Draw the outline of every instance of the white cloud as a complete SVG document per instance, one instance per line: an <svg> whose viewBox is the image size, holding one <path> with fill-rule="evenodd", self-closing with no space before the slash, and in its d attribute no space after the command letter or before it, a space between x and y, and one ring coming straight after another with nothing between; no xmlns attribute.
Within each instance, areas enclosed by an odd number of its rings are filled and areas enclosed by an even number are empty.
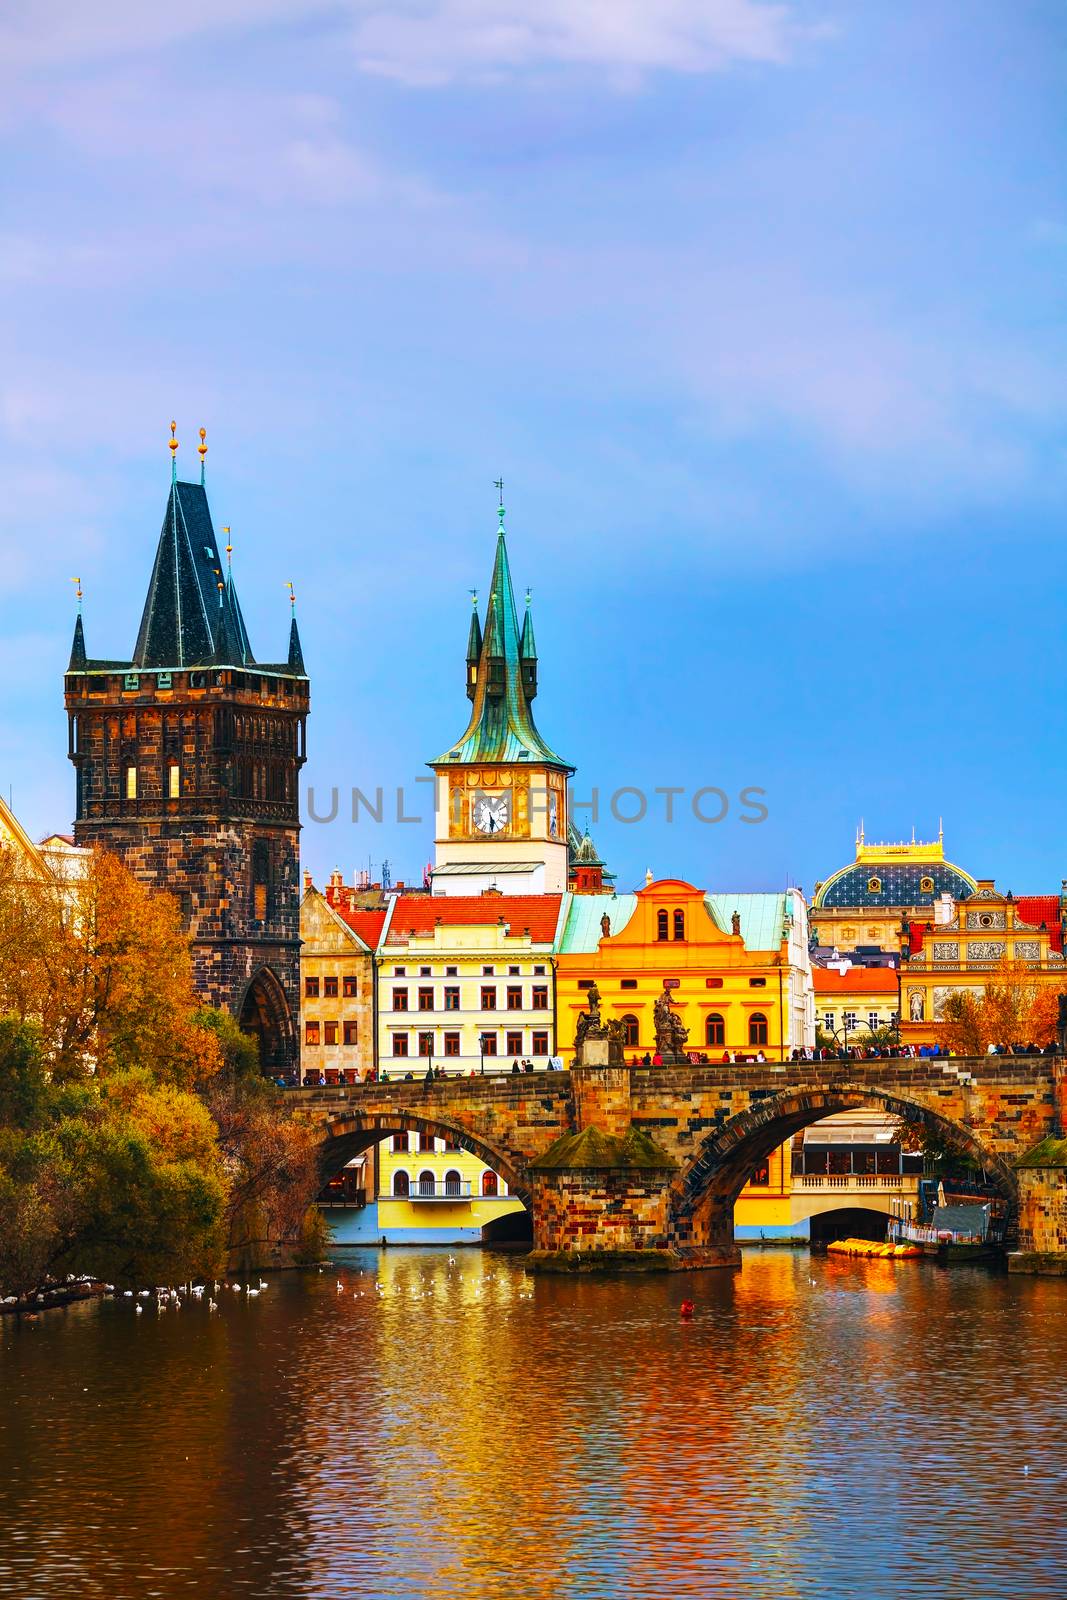
<svg viewBox="0 0 1067 1600"><path fill-rule="evenodd" d="M361 68L415 86L439 85L458 78L490 78L528 68L573 65L604 69L629 78L657 70L690 74L716 71L736 62L782 63L790 52L793 28L789 7L760 0L536 0L400 0L400 4L357 0L358 16L352 38Z"/></svg>

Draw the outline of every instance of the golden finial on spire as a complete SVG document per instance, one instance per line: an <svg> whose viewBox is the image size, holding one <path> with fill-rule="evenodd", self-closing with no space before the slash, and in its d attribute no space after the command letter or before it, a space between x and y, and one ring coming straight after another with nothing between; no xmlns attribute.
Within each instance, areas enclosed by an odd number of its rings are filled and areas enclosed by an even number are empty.
<svg viewBox="0 0 1067 1600"><path fill-rule="evenodd" d="M172 460L172 482L176 482L176 457L179 446L179 442L176 436L176 421L172 420L170 424L171 437L168 442Z"/></svg>
<svg viewBox="0 0 1067 1600"><path fill-rule="evenodd" d="M227 558L227 567L230 568L233 548L232 542L230 542L231 527L223 525L222 530L227 537L227 542L225 546L225 550Z"/></svg>
<svg viewBox="0 0 1067 1600"><path fill-rule="evenodd" d="M295 589L291 580L287 582L286 587L289 593L291 608L295 614Z"/></svg>
<svg viewBox="0 0 1067 1600"><path fill-rule="evenodd" d="M201 484L203 485L204 479L206 455L208 450L206 443L206 429L202 426L199 430L199 436L200 442L197 447L197 452L200 458L201 478Z"/></svg>
<svg viewBox="0 0 1067 1600"><path fill-rule="evenodd" d="M80 577L75 577L70 580L76 586L75 590L77 603L78 613L81 614L83 593Z"/></svg>

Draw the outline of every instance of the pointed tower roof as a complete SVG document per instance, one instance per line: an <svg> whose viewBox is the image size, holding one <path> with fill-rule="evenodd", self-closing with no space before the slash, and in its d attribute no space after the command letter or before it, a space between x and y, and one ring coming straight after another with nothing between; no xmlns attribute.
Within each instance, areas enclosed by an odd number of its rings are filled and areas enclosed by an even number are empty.
<svg viewBox="0 0 1067 1600"><path fill-rule="evenodd" d="M288 668L294 673L301 676L306 676L303 654L296 618L294 613L291 620L288 660Z"/></svg>
<svg viewBox="0 0 1067 1600"><path fill-rule="evenodd" d="M468 665L476 666L480 657L482 646L482 631L477 606L477 593L472 591L472 613L468 638L467 657Z"/></svg>
<svg viewBox="0 0 1067 1600"><path fill-rule="evenodd" d="M79 610L76 619L68 668L68 672L73 671L84 671L87 666L87 659L82 618L81 612Z"/></svg>
<svg viewBox="0 0 1067 1600"><path fill-rule="evenodd" d="M212 661L242 664L253 660L235 589L229 585L220 608L218 584L222 565L204 486L176 480L172 482L141 623L133 655L133 665L140 667L177 667Z"/></svg>
<svg viewBox="0 0 1067 1600"><path fill-rule="evenodd" d="M532 618L530 590L526 591L526 608L522 628L520 643L520 659L524 661L537 661L537 651Z"/></svg>
<svg viewBox="0 0 1067 1600"><path fill-rule="evenodd" d="M504 528L504 506L500 506L495 559L485 615L484 632L478 641L477 615L473 618L468 645L468 662L478 661L470 721L460 740L430 765L483 762L508 763L525 760L548 764L568 772L575 770L552 750L539 734L523 684L521 643ZM478 646L476 658L470 654L477 640ZM532 625L528 636L532 646Z"/></svg>

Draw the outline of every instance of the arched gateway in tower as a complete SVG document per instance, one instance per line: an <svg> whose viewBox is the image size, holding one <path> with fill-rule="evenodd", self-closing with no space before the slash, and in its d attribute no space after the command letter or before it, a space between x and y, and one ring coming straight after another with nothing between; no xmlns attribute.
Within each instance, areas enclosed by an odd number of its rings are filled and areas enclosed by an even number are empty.
<svg viewBox="0 0 1067 1600"><path fill-rule="evenodd" d="M70 758L76 770L76 842L113 850L140 879L177 896L192 943L196 984L206 1003L227 1008L260 1040L263 1069L273 1072L295 1064L299 977L299 771L304 762L309 686L294 614L286 662L263 664L254 659L230 568L230 545L221 555L205 494L202 434L200 483L178 481L173 436L171 485L136 644L129 660L89 659L79 613L65 684Z"/></svg>

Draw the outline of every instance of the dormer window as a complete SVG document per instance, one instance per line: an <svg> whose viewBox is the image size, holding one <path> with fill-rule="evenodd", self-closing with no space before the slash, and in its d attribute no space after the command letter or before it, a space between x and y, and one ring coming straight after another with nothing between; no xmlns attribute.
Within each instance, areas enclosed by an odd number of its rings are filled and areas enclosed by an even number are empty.
<svg viewBox="0 0 1067 1600"><path fill-rule="evenodd" d="M868 881L867 889L869 893L876 894L880 894L882 890L881 880L877 877L872 876Z"/></svg>
<svg viewBox="0 0 1067 1600"><path fill-rule="evenodd" d="M933 877L925 876L920 879L920 891L924 893L933 893L935 888Z"/></svg>

